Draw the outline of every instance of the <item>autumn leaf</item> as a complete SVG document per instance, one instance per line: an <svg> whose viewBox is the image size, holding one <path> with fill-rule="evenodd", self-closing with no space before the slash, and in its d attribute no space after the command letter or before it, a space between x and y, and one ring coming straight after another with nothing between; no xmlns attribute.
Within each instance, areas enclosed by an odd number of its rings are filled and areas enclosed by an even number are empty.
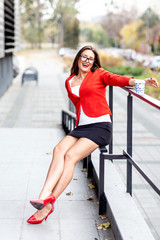
<svg viewBox="0 0 160 240"><path fill-rule="evenodd" d="M85 172L88 170L85 168L80 171Z"/></svg>
<svg viewBox="0 0 160 240"><path fill-rule="evenodd" d="M108 223L104 223L102 224L104 229L106 230L106 229L110 227L111 223L110 225L110 222L106 222Z"/></svg>
<svg viewBox="0 0 160 240"><path fill-rule="evenodd" d="M51 152L47 152L46 155L51 155Z"/></svg>
<svg viewBox="0 0 160 240"><path fill-rule="evenodd" d="M108 218L105 216L101 216L100 214L100 217L102 220Z"/></svg>
<svg viewBox="0 0 160 240"><path fill-rule="evenodd" d="M65 194L68 196L72 194L73 196L73 193L69 192Z"/></svg>
<svg viewBox="0 0 160 240"><path fill-rule="evenodd" d="M98 225L97 228L99 230L105 230L106 232L107 228L111 227L110 226L110 223L108 221L107 223L103 223Z"/></svg>
<svg viewBox="0 0 160 240"><path fill-rule="evenodd" d="M101 224L100 223L97 227L98 231L99 230L103 229L103 225Z"/></svg>
<svg viewBox="0 0 160 240"><path fill-rule="evenodd" d="M95 188L95 185L91 184L88 184L89 188L91 189Z"/></svg>
<svg viewBox="0 0 160 240"><path fill-rule="evenodd" d="M91 196L86 200L94 200L94 198L95 197Z"/></svg>

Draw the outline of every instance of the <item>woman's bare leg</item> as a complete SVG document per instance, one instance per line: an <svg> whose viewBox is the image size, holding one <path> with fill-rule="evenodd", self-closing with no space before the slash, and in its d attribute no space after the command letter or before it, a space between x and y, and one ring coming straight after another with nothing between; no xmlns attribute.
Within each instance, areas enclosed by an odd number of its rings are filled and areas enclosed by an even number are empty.
<svg viewBox="0 0 160 240"><path fill-rule="evenodd" d="M64 158L65 154L78 140L79 139L71 136L65 136L54 149L53 154L52 162L51 162L46 179L42 190L40 194L39 199L45 199L52 191L57 183L63 172L64 166Z"/></svg>
<svg viewBox="0 0 160 240"><path fill-rule="evenodd" d="M87 156L97 148L99 147L99 146L90 140L85 138L81 138L73 144L64 155L64 167L63 172L59 180L54 188L52 192L53 194L56 198L56 200L59 196L69 184L73 176L74 170L76 163ZM51 208L51 204L49 204L42 209L43 210L38 210L34 215L37 219L41 219L47 215Z"/></svg>
<svg viewBox="0 0 160 240"><path fill-rule="evenodd" d="M57 199L62 192L63 192L70 182L73 176L74 170L76 163L86 157L91 153L97 148L99 147L97 144L90 140L86 138L81 138L65 153L64 169L63 173L54 189L53 190L52 192L56 199Z"/></svg>

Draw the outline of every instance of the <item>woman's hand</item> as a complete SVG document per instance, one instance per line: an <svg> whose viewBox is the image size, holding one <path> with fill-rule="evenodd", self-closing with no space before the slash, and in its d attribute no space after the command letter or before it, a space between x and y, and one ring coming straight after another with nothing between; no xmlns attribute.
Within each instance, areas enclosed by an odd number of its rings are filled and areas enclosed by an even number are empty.
<svg viewBox="0 0 160 240"><path fill-rule="evenodd" d="M154 78L148 78L144 79L146 87L147 86L152 86L156 88L160 87L159 86L158 81Z"/></svg>
<svg viewBox="0 0 160 240"><path fill-rule="evenodd" d="M158 81L154 78L148 78L144 79L145 82L145 86L152 86L156 88L160 87L159 86ZM131 78L129 81L129 85L132 86L136 85L135 84L135 81L139 79L137 79Z"/></svg>

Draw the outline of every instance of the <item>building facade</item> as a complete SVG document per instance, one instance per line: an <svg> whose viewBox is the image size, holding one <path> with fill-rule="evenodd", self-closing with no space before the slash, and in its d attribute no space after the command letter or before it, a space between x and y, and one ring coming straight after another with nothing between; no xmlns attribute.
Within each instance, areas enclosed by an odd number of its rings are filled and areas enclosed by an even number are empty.
<svg viewBox="0 0 160 240"><path fill-rule="evenodd" d="M13 56L13 53L18 50L19 46L19 23L20 25L19 16L19 0L0 0L0 97L1 97L12 83L13 79L13 64L12 60Z"/></svg>

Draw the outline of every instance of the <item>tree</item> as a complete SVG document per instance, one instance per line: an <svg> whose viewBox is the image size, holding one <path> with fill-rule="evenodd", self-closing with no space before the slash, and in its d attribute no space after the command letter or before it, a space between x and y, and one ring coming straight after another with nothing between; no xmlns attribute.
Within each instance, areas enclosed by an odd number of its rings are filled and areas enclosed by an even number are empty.
<svg viewBox="0 0 160 240"><path fill-rule="evenodd" d="M66 46L74 48L77 47L78 42L79 38L79 21L76 16L78 12L75 6L75 2L76 3L80 0L58 0L54 11L54 15L53 20L56 25L59 26L59 42L60 46Z"/></svg>
<svg viewBox="0 0 160 240"><path fill-rule="evenodd" d="M108 46L108 41L105 30L102 28L101 24L97 23L96 22L96 26L95 28L95 24L91 24L83 23L82 27L81 28L81 38L83 41L92 42L93 42L99 45L104 47Z"/></svg>
<svg viewBox="0 0 160 240"><path fill-rule="evenodd" d="M159 23L160 23L160 19L158 15L150 8L148 8L143 14L140 18L141 19L145 22L144 23L146 22L146 16L148 18L149 22L149 27L150 29Z"/></svg>
<svg viewBox="0 0 160 240"><path fill-rule="evenodd" d="M148 40L152 48L152 51L157 55L160 50L159 44L160 34L160 19L159 15L158 15L150 8L149 7L141 17L144 21L144 25L146 26L146 39L148 34Z"/></svg>
<svg viewBox="0 0 160 240"><path fill-rule="evenodd" d="M38 42L38 47L41 48L41 43L43 35L42 21L43 11L44 7L45 9L45 4L40 2L40 0L20 0L21 16L21 29L22 37L30 43L33 48Z"/></svg>
<svg viewBox="0 0 160 240"><path fill-rule="evenodd" d="M39 0L20 0L21 18L21 28L22 38L31 44L32 47L37 46L40 48L41 48L41 43L44 38L44 30L46 30L45 26L46 28L45 22L49 21L45 19L44 20L45 13L46 15L46 10L48 7L48 2L52 8L54 8L53 7L55 0L49 0L45 1Z"/></svg>
<svg viewBox="0 0 160 240"><path fill-rule="evenodd" d="M138 50L142 50L142 47L145 42L146 44L145 31L144 24L143 20L139 19L140 20L135 21L130 24L125 25L120 31L120 33L122 37L121 42L124 42L126 48L132 48Z"/></svg>
<svg viewBox="0 0 160 240"><path fill-rule="evenodd" d="M112 12L108 12L107 14L103 19L101 25L102 23L102 26L106 32L106 33L108 40L112 46L119 46L121 41L120 41L123 36L120 33L120 29L126 24L132 23L131 22L135 19L137 15L135 10L132 10L132 13L125 10L121 10L123 11L116 13Z"/></svg>
<svg viewBox="0 0 160 240"><path fill-rule="evenodd" d="M44 22L44 27L43 25L44 31L44 42L48 42L52 43L53 47L54 45L54 43L58 42L58 30L55 24L52 23L54 22L50 19L48 19L48 20Z"/></svg>

